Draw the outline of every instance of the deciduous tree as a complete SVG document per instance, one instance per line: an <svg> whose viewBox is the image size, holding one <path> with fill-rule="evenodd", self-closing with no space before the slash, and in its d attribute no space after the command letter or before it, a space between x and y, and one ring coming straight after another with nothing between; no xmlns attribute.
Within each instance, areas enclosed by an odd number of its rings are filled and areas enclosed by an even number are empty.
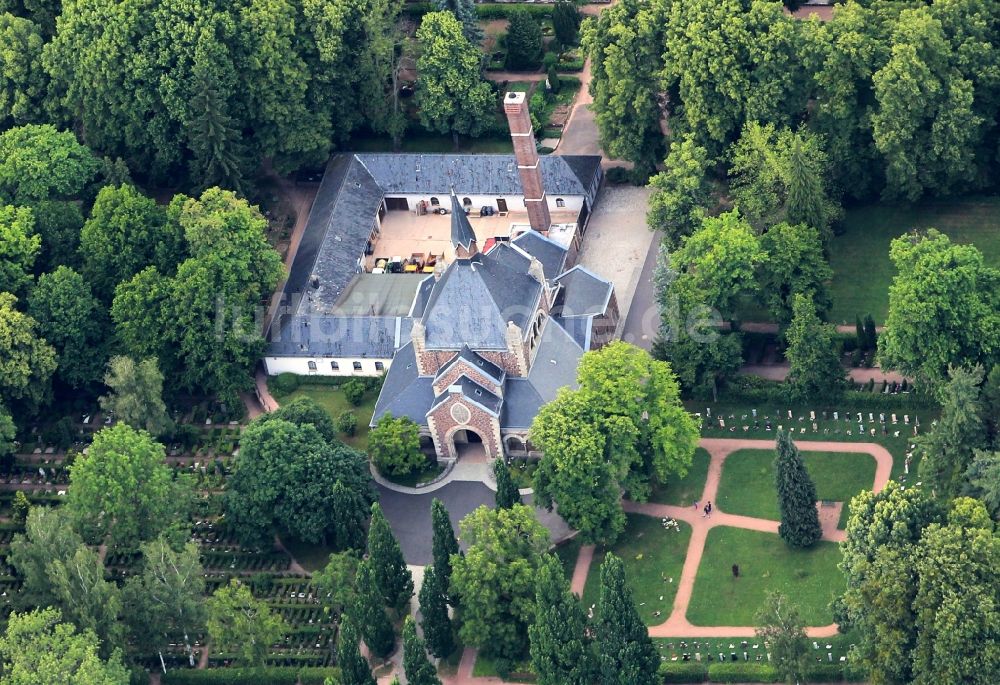
<svg viewBox="0 0 1000 685"><path fill-rule="evenodd" d="M17 295L21 294L31 282L32 269L41 246L41 239L34 231L34 221L31 209L26 207L5 206L0 203L0 291Z"/></svg>
<svg viewBox="0 0 1000 685"><path fill-rule="evenodd" d="M766 643L774 665L787 685L793 685L806 679L809 662L809 655L804 623L796 606L790 603L787 597L779 592L768 593L765 603L756 614L755 622L758 627L755 632L758 638Z"/></svg>
<svg viewBox="0 0 1000 685"><path fill-rule="evenodd" d="M12 407L14 401L21 401L31 406L37 406L50 392L50 379L56 368L56 353L39 335L37 321L14 308L18 300L10 293L0 292L0 402Z"/></svg>
<svg viewBox="0 0 1000 685"><path fill-rule="evenodd" d="M170 425L170 420L162 395L164 375L158 370L157 358L147 358L136 363L132 358L125 356L114 356L109 360L107 372L104 377L104 383L112 392L100 398L100 404L103 411L113 413L118 420L140 430L144 430L154 436L162 435Z"/></svg>
<svg viewBox="0 0 1000 685"><path fill-rule="evenodd" d="M832 304L826 284L832 279L833 274L824 254L823 243L819 231L805 224L794 225L783 223L769 229L759 240L767 256L760 265L757 278L759 297L770 313L783 329L792 321L794 296L801 293L812 300L820 317L825 317Z"/></svg>
<svg viewBox="0 0 1000 685"><path fill-rule="evenodd" d="M779 528L779 536L791 547L811 547L822 537L822 531L816 507L817 500L815 486L796 446L787 432L779 430L776 444L777 454L774 466L776 488L781 517Z"/></svg>
<svg viewBox="0 0 1000 685"><path fill-rule="evenodd" d="M451 11L462 25L462 33L472 45L478 45L482 39L483 32L480 26L474 0L436 0L435 4L440 11Z"/></svg>
<svg viewBox="0 0 1000 685"><path fill-rule="evenodd" d="M688 236L701 227L703 219L710 208L711 196L711 185L708 175L711 164L706 150L695 143L693 137L687 136L680 140L672 142L664 165L665 169L651 178L649 184L653 191L650 197L647 223L651 230L661 230L663 243L670 249L676 249L684 237Z"/></svg>
<svg viewBox="0 0 1000 685"><path fill-rule="evenodd" d="M44 100L48 83L48 78L41 64L42 49L45 41L38 26L30 20L5 12L0 15L0 128L36 123L44 119Z"/></svg>
<svg viewBox="0 0 1000 685"><path fill-rule="evenodd" d="M249 588L234 578L214 592L207 604L208 615L206 626L215 648L223 651L236 653L238 661L247 666L259 666L263 664L272 644L278 641L289 628L281 616L273 612L264 601L254 598Z"/></svg>
<svg viewBox="0 0 1000 685"><path fill-rule="evenodd" d="M0 134L0 201L21 205L26 205L46 200L77 198L98 172L100 163L87 147L79 144L71 132L58 130L50 124L32 124L14 128Z"/></svg>
<svg viewBox="0 0 1000 685"><path fill-rule="evenodd" d="M600 568L601 589L596 612L595 645L598 655L599 681L600 685L652 685L658 682L657 670L659 663L659 657L645 626L640 618L625 577L624 567L620 558L609 552Z"/></svg>
<svg viewBox="0 0 1000 685"><path fill-rule="evenodd" d="M420 448L419 426L411 419L405 416L397 418L385 413L370 431L368 441L368 451L372 461L379 470L392 475L405 475L421 468L427 461Z"/></svg>

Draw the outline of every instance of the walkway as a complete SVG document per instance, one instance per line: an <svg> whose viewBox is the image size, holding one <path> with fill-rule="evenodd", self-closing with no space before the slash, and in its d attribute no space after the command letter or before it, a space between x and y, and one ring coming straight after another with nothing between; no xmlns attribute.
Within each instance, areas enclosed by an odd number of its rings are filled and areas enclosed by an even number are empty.
<svg viewBox="0 0 1000 685"><path fill-rule="evenodd" d="M908 380L904 375L894 371L884 371L879 368L852 368L846 369L849 378L856 383L867 383L870 379L877 383L884 381L900 383L904 380ZM757 376L771 381L784 381L790 371L790 366L787 362L782 364L746 364L737 372L741 375Z"/></svg>

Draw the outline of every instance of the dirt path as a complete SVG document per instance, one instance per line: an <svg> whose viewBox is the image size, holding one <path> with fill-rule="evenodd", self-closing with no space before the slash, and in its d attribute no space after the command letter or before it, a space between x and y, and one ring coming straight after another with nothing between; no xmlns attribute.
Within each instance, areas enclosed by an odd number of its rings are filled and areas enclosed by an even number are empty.
<svg viewBox="0 0 1000 685"><path fill-rule="evenodd" d="M595 550L595 545L585 545L580 548L578 556L571 581L571 591L579 597L582 597L586 581L593 558Z"/></svg>

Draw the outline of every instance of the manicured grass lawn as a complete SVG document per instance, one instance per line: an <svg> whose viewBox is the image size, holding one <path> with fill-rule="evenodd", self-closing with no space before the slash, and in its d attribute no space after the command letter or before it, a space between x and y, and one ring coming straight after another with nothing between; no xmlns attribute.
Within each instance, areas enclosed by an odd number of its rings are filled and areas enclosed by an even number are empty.
<svg viewBox="0 0 1000 685"><path fill-rule="evenodd" d="M640 615L647 625L655 625L664 622L670 614L677 586L687 551L691 530L687 524L679 523L680 531L664 529L660 519L639 515L629 515L627 528L611 551L623 560L627 579ZM600 591L600 566L607 552L606 548L599 548L595 553L583 594L583 602L585 610L598 602ZM653 615L658 611L660 616Z"/></svg>
<svg viewBox="0 0 1000 685"><path fill-rule="evenodd" d="M746 449L735 451L726 457L715 505L723 512L775 520L780 517L774 481L773 463L776 453L772 450L757 450ZM801 455L816 486L818 500L848 501L861 490L869 489L873 486L876 464L874 458L866 454L801 451Z"/></svg>
<svg viewBox="0 0 1000 685"><path fill-rule="evenodd" d="M552 551L559 559L562 565L567 578L571 580L577 561L581 544L578 537L560 544Z"/></svg>
<svg viewBox="0 0 1000 685"><path fill-rule="evenodd" d="M287 402L301 396L309 397L326 410L335 421L344 411L353 411L357 418L357 427L356 434L351 437L340 435L344 442L361 451L367 451L368 424L371 420L378 395L378 391L372 391L365 394L361 404L355 407L349 403L341 390L332 386L324 385L303 383L300 387L288 395L278 399L278 403Z"/></svg>
<svg viewBox="0 0 1000 685"><path fill-rule="evenodd" d="M777 535L729 527L717 527L709 532L687 615L688 620L695 625L753 625L755 612L762 606L768 591L780 591L797 603L806 624L812 626L828 625L834 620L828 603L844 589L844 579L837 566L842 557L837 543L821 542L810 550L795 550L788 547ZM735 579L730 571L733 564L740 565L740 577Z"/></svg>
<svg viewBox="0 0 1000 685"><path fill-rule="evenodd" d="M830 320L835 323L853 324L856 316L871 313L879 325L884 323L888 308L888 289L896 272L889 258L889 247L891 240L913 229L936 228L946 234L955 242L973 244L981 250L989 263L1000 264L1000 198L988 197L936 203L927 203L914 206L876 205L853 209L847 212L844 222L845 233L834 238L831 248L830 261L834 274L831 289L833 304Z"/></svg>
<svg viewBox="0 0 1000 685"><path fill-rule="evenodd" d="M698 448L695 453L690 467L686 476L680 479L674 478L664 485L654 484L650 497L650 502L683 506L689 506L699 499L703 493L711 456L704 448Z"/></svg>
<svg viewBox="0 0 1000 685"><path fill-rule="evenodd" d="M838 520L837 528L840 530L845 530L848 519L850 515L850 501L845 501L842 507L840 516Z"/></svg>

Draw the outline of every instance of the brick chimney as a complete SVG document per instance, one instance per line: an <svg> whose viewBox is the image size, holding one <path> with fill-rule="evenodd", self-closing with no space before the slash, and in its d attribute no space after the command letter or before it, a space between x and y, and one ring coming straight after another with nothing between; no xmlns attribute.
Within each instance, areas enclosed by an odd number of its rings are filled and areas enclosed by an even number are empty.
<svg viewBox="0 0 1000 685"><path fill-rule="evenodd" d="M504 109L509 123L518 170L524 194L524 199L531 228L543 234L547 234L552 222L547 204L540 166L525 92L509 91L504 98Z"/></svg>

